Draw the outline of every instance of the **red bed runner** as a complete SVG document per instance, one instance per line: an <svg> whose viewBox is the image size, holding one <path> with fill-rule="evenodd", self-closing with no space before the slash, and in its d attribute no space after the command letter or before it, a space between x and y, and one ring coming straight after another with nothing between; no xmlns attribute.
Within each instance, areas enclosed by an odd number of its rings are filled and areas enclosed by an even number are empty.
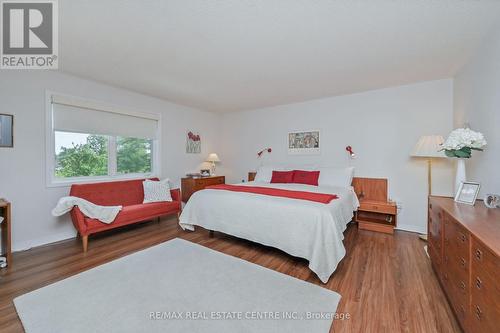
<svg viewBox="0 0 500 333"><path fill-rule="evenodd" d="M290 190L272 188L264 187L248 186L230 185L222 184L220 185L208 186L207 189L222 190L251 193L272 196L282 197L295 199L311 201L326 204L330 203L333 199L338 199L338 196L334 194L328 194L311 192Z"/></svg>

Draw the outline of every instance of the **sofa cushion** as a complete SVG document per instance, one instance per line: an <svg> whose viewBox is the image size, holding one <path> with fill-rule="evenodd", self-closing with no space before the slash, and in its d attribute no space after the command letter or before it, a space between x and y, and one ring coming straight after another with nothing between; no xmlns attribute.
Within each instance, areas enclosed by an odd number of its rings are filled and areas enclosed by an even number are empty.
<svg viewBox="0 0 500 333"><path fill-rule="evenodd" d="M123 208L111 224L105 224L97 219L85 218L85 222L88 229L110 229L119 225L124 225L153 218L162 215L167 214L180 209L180 202L175 201L173 202L163 202L140 204L125 206Z"/></svg>
<svg viewBox="0 0 500 333"><path fill-rule="evenodd" d="M157 181L147 180L143 181L144 197L143 203L164 202L171 202L172 200L170 190L169 179L165 179L161 181Z"/></svg>

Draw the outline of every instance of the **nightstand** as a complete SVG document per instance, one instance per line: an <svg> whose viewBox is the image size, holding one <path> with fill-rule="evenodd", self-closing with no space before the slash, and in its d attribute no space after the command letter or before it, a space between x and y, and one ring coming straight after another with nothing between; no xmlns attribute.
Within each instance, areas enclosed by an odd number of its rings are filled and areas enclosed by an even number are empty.
<svg viewBox="0 0 500 333"><path fill-rule="evenodd" d="M364 230L368 230L392 234L397 224L397 207L396 203L387 201L360 200L360 206L356 214L355 218L358 223L358 228Z"/></svg>
<svg viewBox="0 0 500 333"><path fill-rule="evenodd" d="M208 186L223 184L225 184L225 176L209 176L211 177L191 178L181 178L181 187L182 201L186 203L194 192L205 189Z"/></svg>
<svg viewBox="0 0 500 333"><path fill-rule="evenodd" d="M355 190L357 196L360 202L360 206L355 215L355 220L358 224L358 229L375 231L384 233L393 234L395 228L397 224L397 206L395 202L388 200L388 180L383 178L363 178L355 177L352 184Z"/></svg>
<svg viewBox="0 0 500 333"><path fill-rule="evenodd" d="M257 172L248 172L248 179L249 183L250 181L254 181L256 176Z"/></svg>

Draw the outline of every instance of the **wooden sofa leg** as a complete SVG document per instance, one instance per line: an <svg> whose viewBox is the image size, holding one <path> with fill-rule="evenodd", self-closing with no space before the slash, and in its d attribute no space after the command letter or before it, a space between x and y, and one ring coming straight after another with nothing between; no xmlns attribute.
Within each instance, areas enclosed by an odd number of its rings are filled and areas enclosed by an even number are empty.
<svg viewBox="0 0 500 333"><path fill-rule="evenodd" d="M83 252L86 253L88 248L88 235L84 235L86 236L82 236L82 242L83 248Z"/></svg>

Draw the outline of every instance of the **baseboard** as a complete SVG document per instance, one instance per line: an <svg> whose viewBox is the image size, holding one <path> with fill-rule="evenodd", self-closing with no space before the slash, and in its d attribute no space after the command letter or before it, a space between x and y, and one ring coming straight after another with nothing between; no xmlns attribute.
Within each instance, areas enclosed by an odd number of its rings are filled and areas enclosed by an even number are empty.
<svg viewBox="0 0 500 333"><path fill-rule="evenodd" d="M398 224L396 228L396 230L399 230L411 232L422 234L426 234L427 232L426 230L419 226L412 225L408 224Z"/></svg>
<svg viewBox="0 0 500 333"><path fill-rule="evenodd" d="M12 251L15 252L23 251L31 249L31 248L50 244L69 239L76 237L76 232L66 232L48 236L43 238L39 238L34 240L20 241L14 242Z"/></svg>

